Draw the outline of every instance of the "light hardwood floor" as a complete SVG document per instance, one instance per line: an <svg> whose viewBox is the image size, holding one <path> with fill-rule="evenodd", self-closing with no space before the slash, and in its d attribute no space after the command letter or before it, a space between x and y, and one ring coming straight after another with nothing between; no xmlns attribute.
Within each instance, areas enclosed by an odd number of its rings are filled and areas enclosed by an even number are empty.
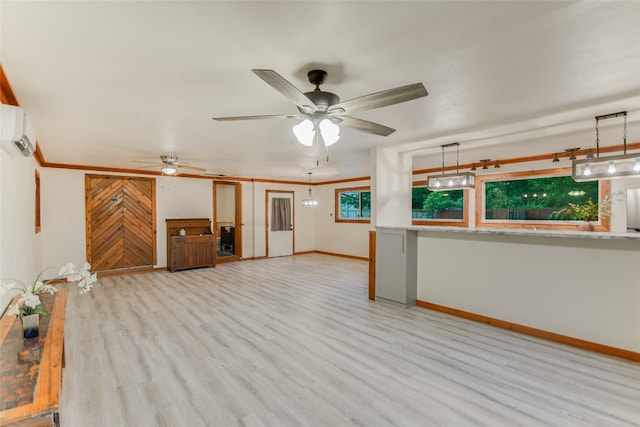
<svg viewBox="0 0 640 427"><path fill-rule="evenodd" d="M314 426L640 426L640 364L572 348L416 307L405 309L367 300L367 262L314 254L223 264L213 268L172 273L158 272L100 279L90 294L69 293L66 330L66 366L63 379L61 418L63 426Z"/></svg>

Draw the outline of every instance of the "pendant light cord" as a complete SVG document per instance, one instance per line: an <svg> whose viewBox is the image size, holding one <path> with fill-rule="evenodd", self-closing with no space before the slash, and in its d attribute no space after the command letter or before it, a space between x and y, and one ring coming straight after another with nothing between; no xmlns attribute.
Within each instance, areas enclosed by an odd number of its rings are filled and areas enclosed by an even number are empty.
<svg viewBox="0 0 640 427"><path fill-rule="evenodd" d="M445 156L444 152L446 147L456 146L456 173L459 173L459 145L461 145L457 142L453 142L455 143L452 143L441 145L442 153L442 173L444 176L445 172Z"/></svg>
<svg viewBox="0 0 640 427"><path fill-rule="evenodd" d="M596 123L596 157L600 158L599 157L599 121L601 120L613 118L622 116L624 117L623 130L623 154L626 155L627 153L627 111L620 112L611 114L597 116L595 117Z"/></svg>

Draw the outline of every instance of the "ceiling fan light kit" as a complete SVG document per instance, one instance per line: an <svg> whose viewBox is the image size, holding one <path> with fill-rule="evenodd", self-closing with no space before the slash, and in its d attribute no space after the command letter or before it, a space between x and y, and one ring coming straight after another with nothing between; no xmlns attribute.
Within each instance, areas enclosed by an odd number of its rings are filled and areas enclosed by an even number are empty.
<svg viewBox="0 0 640 427"><path fill-rule="evenodd" d="M135 161L133 162L140 163L147 163L151 165L147 166L143 166L142 168L150 168L159 167L162 174L165 175L175 175L179 173L180 168L186 169L190 169L199 172L206 172L207 169L199 167L187 165L186 163L178 163L178 157L174 154L163 154L160 156L161 162Z"/></svg>
<svg viewBox="0 0 640 427"><path fill-rule="evenodd" d="M604 179L625 178L640 177L640 153L632 154L627 154L627 111L615 113L606 115L596 116L596 153L595 157L580 159L574 159L572 163L572 176L575 181L588 181ZM624 117L623 132L623 154L619 155L603 157L599 157L599 121L618 117Z"/></svg>
<svg viewBox="0 0 640 427"><path fill-rule="evenodd" d="M307 147L311 147L318 133L316 129L319 128L320 134L324 142L324 147L329 147L339 140L340 127L328 119L322 119L317 126L311 119L305 119L293 127L293 132L299 143Z"/></svg>
<svg viewBox="0 0 640 427"><path fill-rule="evenodd" d="M429 176L427 179L427 186L430 191L438 191L453 190L475 188L475 174L472 172L459 172L459 142L454 143L446 144L442 145L442 174L440 175ZM446 148L456 146L456 172L454 173L445 174L444 152Z"/></svg>

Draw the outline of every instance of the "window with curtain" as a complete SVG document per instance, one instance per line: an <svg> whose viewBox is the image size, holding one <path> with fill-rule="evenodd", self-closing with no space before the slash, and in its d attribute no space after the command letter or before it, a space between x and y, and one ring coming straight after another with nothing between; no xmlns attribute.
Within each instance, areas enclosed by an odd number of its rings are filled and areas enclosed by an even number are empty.
<svg viewBox="0 0 640 427"><path fill-rule="evenodd" d="M271 225L271 231L287 231L291 230L291 200L288 198L272 198Z"/></svg>

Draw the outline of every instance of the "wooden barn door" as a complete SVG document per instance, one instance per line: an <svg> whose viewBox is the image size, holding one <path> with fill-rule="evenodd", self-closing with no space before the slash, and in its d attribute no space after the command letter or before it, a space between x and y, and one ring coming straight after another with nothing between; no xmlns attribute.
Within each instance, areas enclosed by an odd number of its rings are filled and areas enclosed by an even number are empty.
<svg viewBox="0 0 640 427"><path fill-rule="evenodd" d="M125 178L123 187L124 203L123 214L124 236L124 268L143 266L153 266L156 260L155 249L155 179Z"/></svg>
<svg viewBox="0 0 640 427"><path fill-rule="evenodd" d="M93 270L107 270L124 267L124 252L122 203L123 195L123 180L115 177L85 175L87 237L87 259Z"/></svg>
<svg viewBox="0 0 640 427"><path fill-rule="evenodd" d="M99 271L150 266L156 264L155 187L155 179L148 178L90 175L86 175L85 183L86 199L87 243L87 259L92 265L93 270Z"/></svg>

